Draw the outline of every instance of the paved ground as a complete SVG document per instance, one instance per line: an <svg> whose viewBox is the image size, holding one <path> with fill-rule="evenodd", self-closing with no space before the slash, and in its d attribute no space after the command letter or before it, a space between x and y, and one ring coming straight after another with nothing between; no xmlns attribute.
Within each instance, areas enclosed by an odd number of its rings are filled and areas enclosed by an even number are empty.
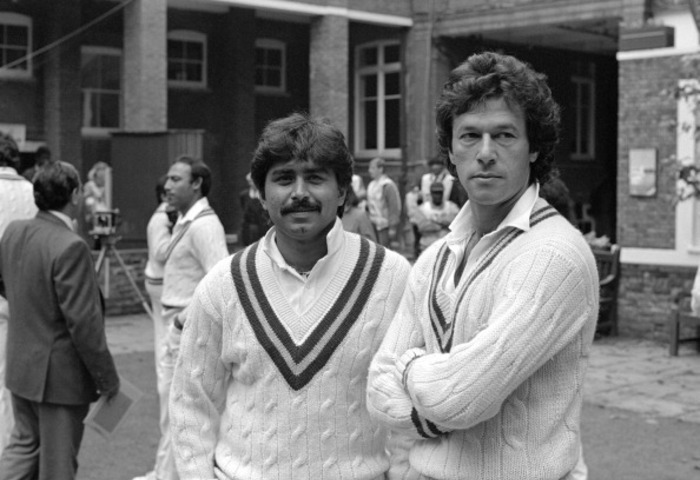
<svg viewBox="0 0 700 480"><path fill-rule="evenodd" d="M617 408L655 417L663 417L687 422L700 423L700 355L688 346L682 346L678 357L669 357L667 345L649 341L617 337L595 340L585 387L585 401L590 404L605 407ZM111 351L116 355L125 353L153 351L153 332L151 320L144 314L107 318L107 336Z"/></svg>

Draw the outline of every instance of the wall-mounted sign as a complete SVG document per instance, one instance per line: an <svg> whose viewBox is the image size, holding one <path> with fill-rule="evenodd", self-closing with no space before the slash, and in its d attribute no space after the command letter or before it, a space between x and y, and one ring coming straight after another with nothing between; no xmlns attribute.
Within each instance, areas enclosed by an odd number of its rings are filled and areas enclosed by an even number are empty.
<svg viewBox="0 0 700 480"><path fill-rule="evenodd" d="M642 149L630 149L629 158L629 189L632 196L650 197L655 195L657 188L656 184L657 168L657 152L655 148L646 148Z"/></svg>

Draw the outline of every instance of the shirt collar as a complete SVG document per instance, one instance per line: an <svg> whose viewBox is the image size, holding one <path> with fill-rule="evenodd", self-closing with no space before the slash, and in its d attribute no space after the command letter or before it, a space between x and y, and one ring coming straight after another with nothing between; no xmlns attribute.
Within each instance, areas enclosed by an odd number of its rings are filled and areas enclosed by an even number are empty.
<svg viewBox="0 0 700 480"><path fill-rule="evenodd" d="M193 204L190 208L185 214L178 217L177 224L182 224L193 221L196 216L202 211L208 207L209 207L209 203L207 197L202 197Z"/></svg>
<svg viewBox="0 0 700 480"><path fill-rule="evenodd" d="M523 231L528 231L530 228L530 217L535 204L539 195L539 183L535 182L527 188L506 216L493 232L488 235L493 234L507 227L513 227ZM469 201L467 201L449 227L450 231L446 239L447 244L462 242L471 235L474 230L474 223Z"/></svg>
<svg viewBox="0 0 700 480"><path fill-rule="evenodd" d="M18 174L16 169L12 167L8 166L0 166L0 175L10 177L20 177Z"/></svg>
<svg viewBox="0 0 700 480"><path fill-rule="evenodd" d="M59 218L62 222L66 224L71 231L75 231L74 228L73 220L67 215L65 213L54 210L48 210L49 213Z"/></svg>
<svg viewBox="0 0 700 480"><path fill-rule="evenodd" d="M284 270L287 270L299 276L297 271L287 263L277 247L276 240L276 227L271 227L262 240L261 248L277 266ZM324 262L342 249L344 245L345 239L344 230L340 218L336 217L335 222L333 226L326 236L327 248L327 254L319 260L312 270L320 263Z"/></svg>

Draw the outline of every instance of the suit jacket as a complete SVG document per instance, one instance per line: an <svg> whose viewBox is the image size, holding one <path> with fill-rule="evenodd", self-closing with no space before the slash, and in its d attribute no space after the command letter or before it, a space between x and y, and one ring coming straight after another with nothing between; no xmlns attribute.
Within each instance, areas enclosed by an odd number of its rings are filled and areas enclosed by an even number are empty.
<svg viewBox="0 0 700 480"><path fill-rule="evenodd" d="M14 394L32 401L71 405L87 404L97 399L99 391L105 391L115 387L119 381L113 359L107 347L99 288L89 247L81 237L69 229L60 218L41 210L34 219L11 222L0 241L0 274L4 280L10 308L10 320L8 326L6 385Z"/></svg>

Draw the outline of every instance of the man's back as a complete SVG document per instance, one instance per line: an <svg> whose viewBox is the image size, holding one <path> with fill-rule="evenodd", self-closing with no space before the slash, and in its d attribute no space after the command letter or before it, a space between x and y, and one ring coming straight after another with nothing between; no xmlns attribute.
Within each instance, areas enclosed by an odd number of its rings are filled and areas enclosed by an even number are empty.
<svg viewBox="0 0 700 480"><path fill-rule="evenodd" d="M89 248L85 242L57 217L42 210L35 219L16 221L9 225L0 243L0 271L5 282L12 317L8 329L7 372L7 386L14 393L30 400L66 404L81 404L96 400L98 389L116 381L116 371L106 343L99 291L92 265ZM103 378L105 385L96 385L93 379Z"/></svg>

